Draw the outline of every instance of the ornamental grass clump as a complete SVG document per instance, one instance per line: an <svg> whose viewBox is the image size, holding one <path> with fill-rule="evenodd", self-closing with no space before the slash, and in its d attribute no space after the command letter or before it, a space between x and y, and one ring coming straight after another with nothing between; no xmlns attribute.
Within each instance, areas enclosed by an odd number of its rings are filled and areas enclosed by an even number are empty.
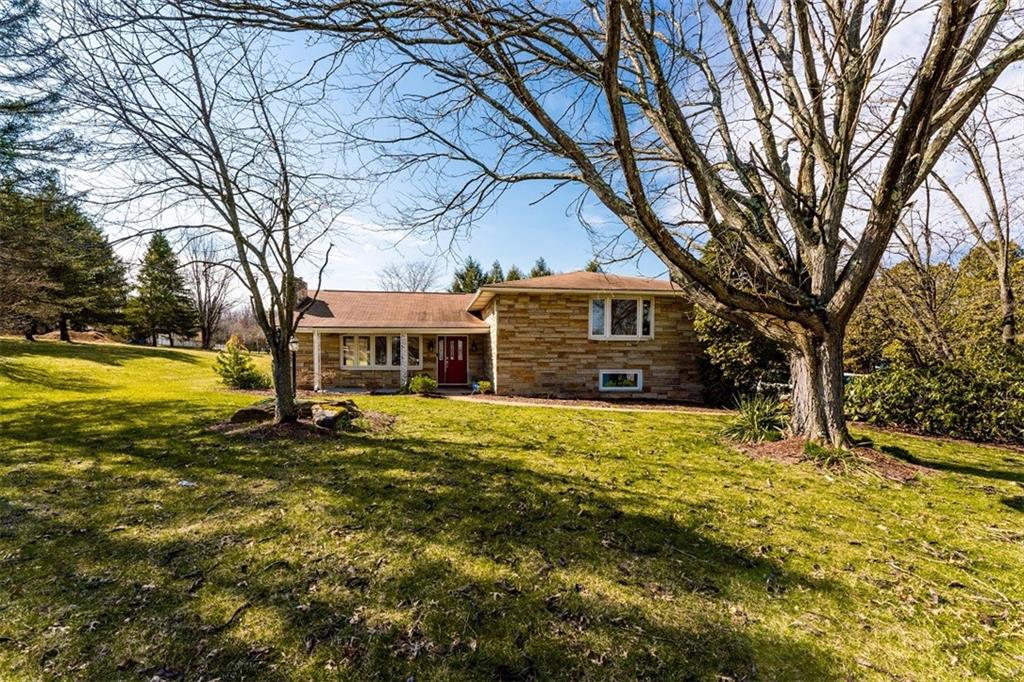
<svg viewBox="0 0 1024 682"><path fill-rule="evenodd" d="M758 442L779 440L787 422L787 410L776 398L761 394L740 397L736 406L738 414L721 432L725 437L742 442Z"/></svg>

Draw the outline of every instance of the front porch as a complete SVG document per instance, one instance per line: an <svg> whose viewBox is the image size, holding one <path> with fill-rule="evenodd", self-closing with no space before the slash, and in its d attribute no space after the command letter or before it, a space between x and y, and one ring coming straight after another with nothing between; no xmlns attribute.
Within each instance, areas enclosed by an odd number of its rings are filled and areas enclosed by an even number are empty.
<svg viewBox="0 0 1024 682"><path fill-rule="evenodd" d="M296 335L299 345L296 357L296 376L298 389L320 391L350 389L365 391L400 391L412 376L426 374L438 381L440 386L466 390L475 382L491 378L491 359L490 339L487 331L456 329L315 329L311 331L301 331Z"/></svg>

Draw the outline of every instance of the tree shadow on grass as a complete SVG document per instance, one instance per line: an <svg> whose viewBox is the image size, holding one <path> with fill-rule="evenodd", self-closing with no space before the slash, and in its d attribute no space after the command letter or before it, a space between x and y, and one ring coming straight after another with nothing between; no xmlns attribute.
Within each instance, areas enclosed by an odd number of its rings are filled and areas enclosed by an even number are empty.
<svg viewBox="0 0 1024 682"><path fill-rule="evenodd" d="M1024 467L1017 470L1009 470L986 467L982 467L943 461L929 460L918 457L906 449L899 446L883 445L879 449L887 454L915 465L927 468L959 474L990 479L1024 483Z"/></svg>
<svg viewBox="0 0 1024 682"><path fill-rule="evenodd" d="M114 344L86 344L82 343L68 344L63 342L42 340L33 342L7 339L0 339L0 358L15 358L27 356L83 360L109 366L121 366L130 361L157 358L192 364L199 363L198 358L190 352L172 349Z"/></svg>
<svg viewBox="0 0 1024 682"><path fill-rule="evenodd" d="M68 452L19 452L17 463L0 481L0 587L7 624L0 625L0 647L15 648L28 676L44 673L102 680L125 675L278 679L339 674L356 678L551 679L838 678L845 667L826 647L750 624L732 609L808 589L843 602L843 588L790 569L768 549L733 546L697 527L654 512L649 500L625 487L575 474L546 471L524 464L537 445L506 440L480 447L441 439L363 436L299 443L283 439L246 443L197 430L214 412L195 412L187 402L81 401L63 403L58 423L43 432L30 414L5 421L2 436L26 444L61 444L97 467L63 468Z"/></svg>
<svg viewBox="0 0 1024 682"><path fill-rule="evenodd" d="M87 393L99 392L110 388L109 384L99 381L93 377L80 372L76 373L70 373L66 371L52 371L0 357L0 380L4 380L14 383L29 384L38 390L63 391L71 391Z"/></svg>

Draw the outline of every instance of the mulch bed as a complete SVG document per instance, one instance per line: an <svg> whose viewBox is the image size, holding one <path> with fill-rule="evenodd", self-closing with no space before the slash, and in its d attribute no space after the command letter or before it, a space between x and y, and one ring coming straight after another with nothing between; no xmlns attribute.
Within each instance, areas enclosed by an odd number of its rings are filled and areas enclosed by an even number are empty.
<svg viewBox="0 0 1024 682"><path fill-rule="evenodd" d="M908 483L918 479L926 470L875 449L861 446L850 449L859 465L885 479L901 483ZM789 438L781 441L737 444L738 449L754 459L767 459L786 464L793 464L813 460L806 455L804 450L807 440L800 438ZM837 466L830 469L842 468Z"/></svg>
<svg viewBox="0 0 1024 682"><path fill-rule="evenodd" d="M251 441L266 441L278 439L299 440L306 440L330 438L343 433L381 433L390 430L396 422L396 417L386 413L370 410L361 410L353 428L333 430L317 426L310 421L306 420L283 424L275 424L268 422L246 423L238 424L227 422L220 422L210 426L210 431Z"/></svg>

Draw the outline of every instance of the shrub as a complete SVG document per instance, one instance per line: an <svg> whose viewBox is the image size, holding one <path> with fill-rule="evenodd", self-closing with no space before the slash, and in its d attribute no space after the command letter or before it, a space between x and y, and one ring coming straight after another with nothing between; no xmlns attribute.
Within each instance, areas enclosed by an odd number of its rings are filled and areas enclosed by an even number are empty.
<svg viewBox="0 0 1024 682"><path fill-rule="evenodd" d="M786 425L787 415L785 407L775 398L765 395L758 394L739 398L736 407L739 413L722 431L723 436L745 442L759 442L767 440L778 440Z"/></svg>
<svg viewBox="0 0 1024 682"><path fill-rule="evenodd" d="M421 374L412 378L409 383L409 389L414 393L423 395L433 393L437 388L438 384L436 380L425 374Z"/></svg>
<svg viewBox="0 0 1024 682"><path fill-rule="evenodd" d="M476 385L477 392L483 394L487 394L491 393L492 389L492 382L485 380L480 380Z"/></svg>
<svg viewBox="0 0 1024 682"><path fill-rule="evenodd" d="M997 347L978 349L965 357L943 365L924 367L893 366L853 380L846 389L846 413L852 419L878 425L897 427L928 434L982 441L1024 444L1024 358L1019 350Z"/></svg>
<svg viewBox="0 0 1024 682"><path fill-rule="evenodd" d="M232 336L228 341L224 349L218 355L215 362L215 370L220 376L225 384L235 389L262 389L269 388L272 384L270 378L264 373L257 369L248 350L237 336Z"/></svg>

